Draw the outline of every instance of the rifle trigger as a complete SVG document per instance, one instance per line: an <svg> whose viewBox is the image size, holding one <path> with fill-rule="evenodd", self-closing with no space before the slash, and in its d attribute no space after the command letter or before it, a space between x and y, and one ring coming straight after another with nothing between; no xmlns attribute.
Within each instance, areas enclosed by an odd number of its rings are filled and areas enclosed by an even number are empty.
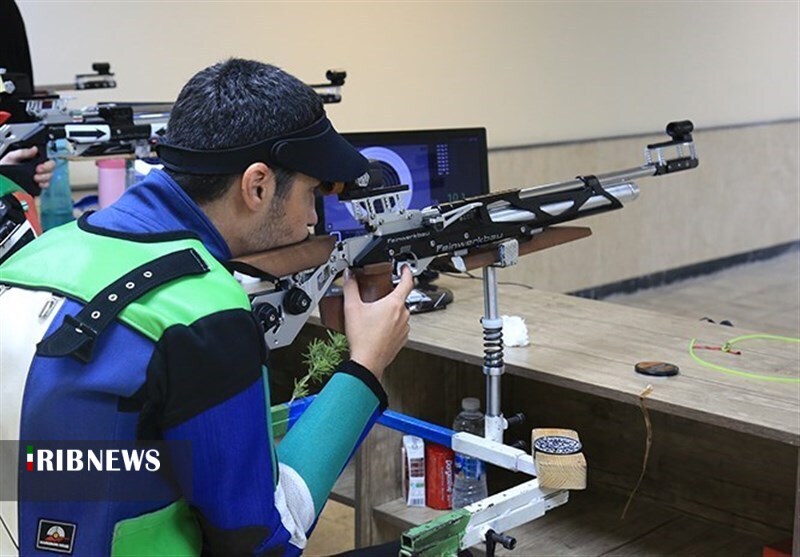
<svg viewBox="0 0 800 557"><path fill-rule="evenodd" d="M462 256L451 256L451 262L453 266L458 272L462 273L466 273L468 270L465 262Z"/></svg>

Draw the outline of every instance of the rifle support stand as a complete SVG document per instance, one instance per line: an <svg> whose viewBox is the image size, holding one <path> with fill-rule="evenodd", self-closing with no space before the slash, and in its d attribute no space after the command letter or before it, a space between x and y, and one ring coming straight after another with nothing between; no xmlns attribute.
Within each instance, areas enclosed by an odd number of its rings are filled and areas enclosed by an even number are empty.
<svg viewBox="0 0 800 557"><path fill-rule="evenodd" d="M503 444L503 435L510 422L503 417L501 409L501 377L505 370L502 331L503 323L499 311L496 268L516 265L520 252L529 253L590 235L590 229L566 228L560 229L556 228L545 231L540 236L520 246L516 239L501 243L496 249L494 261L483 265L484 316L481 320L484 343L483 371L486 376L486 396L485 439ZM539 487L561 489L586 489L586 464L576 432L569 430L533 429L531 448L535 464ZM486 556L494 557L497 543L510 550L516 546L516 539L490 529L485 534ZM525 416L515 415L512 421L523 421ZM539 246L533 246L534 240Z"/></svg>
<svg viewBox="0 0 800 557"><path fill-rule="evenodd" d="M480 320L483 327L484 353L483 371L486 377L486 400L485 435L487 439L501 443L503 442L503 433L508 424L503 416L500 408L501 400L501 387L500 380L504 371L502 329L502 320L499 314L496 270L495 266L486 266L483 270L484 302L484 317Z"/></svg>
<svg viewBox="0 0 800 557"><path fill-rule="evenodd" d="M499 443L503 443L503 433L509 424L524 421L524 416L518 415L508 421L504 418L501 409L501 391L500 380L505 370L502 334L502 320L499 313L498 295L496 271L497 267L506 267L516 264L519 256L538 251L587 237L591 234L591 229L584 227L563 226L550 228L523 242L513 240L507 241L489 250L482 250L463 259L461 263L463 270L471 270L482 266L484 291L484 316L481 321L483 327L484 353L483 371L486 376L486 399L485 438Z"/></svg>

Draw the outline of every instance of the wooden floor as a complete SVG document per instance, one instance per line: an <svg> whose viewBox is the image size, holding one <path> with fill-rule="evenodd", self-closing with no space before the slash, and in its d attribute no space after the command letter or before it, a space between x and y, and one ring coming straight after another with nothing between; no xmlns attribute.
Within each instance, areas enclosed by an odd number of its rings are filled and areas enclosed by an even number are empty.
<svg viewBox="0 0 800 557"><path fill-rule="evenodd" d="M800 249L769 260L739 266L707 276L683 281L659 288L645 290L632 294L608 297L605 301L687 317L709 318L718 323L724 320L730 320L735 326L764 333L796 337L800 334Z"/></svg>
<svg viewBox="0 0 800 557"><path fill-rule="evenodd" d="M729 319L735 326L765 333L800 337L800 251L794 251L770 260L740 266L706 276L632 294L611 297L605 301L699 319L706 317L718 322ZM642 512L616 527L600 524L591 516L602 517L604 513L596 513L602 503L589 494L575 494L568 505L537 521L537 527L544 527L564 512L587 525L575 539L560 537L556 525L541 532L539 549L546 552L535 551L521 540L517 550L505 553L511 556L545 555L687 555L681 544L697 546L697 540L693 538L697 523L673 512L654 507L653 513ZM330 501L323 513L305 554L311 556L330 555L353 548L354 517L352 508L335 501ZM707 536L707 528L703 528L704 543L702 555L759 555L759 548L754 546L752 539L721 528L712 536ZM631 537L626 530L641 528L639 535ZM621 546L615 539L635 540ZM651 547L659 547L661 551L653 552Z"/></svg>

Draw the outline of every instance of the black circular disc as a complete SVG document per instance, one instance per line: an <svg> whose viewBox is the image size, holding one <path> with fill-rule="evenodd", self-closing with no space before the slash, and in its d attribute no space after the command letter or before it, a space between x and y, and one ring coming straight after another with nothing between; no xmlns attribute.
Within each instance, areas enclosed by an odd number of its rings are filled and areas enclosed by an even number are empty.
<svg viewBox="0 0 800 557"><path fill-rule="evenodd" d="M674 376L678 374L679 370L678 366L665 362L645 361L647 362L640 362L635 365L635 371L640 374L651 376L666 377Z"/></svg>
<svg viewBox="0 0 800 557"><path fill-rule="evenodd" d="M581 451L582 445L578 440L564 436L545 436L537 439L534 443L534 449L539 452L547 454L564 455L568 455L577 453Z"/></svg>

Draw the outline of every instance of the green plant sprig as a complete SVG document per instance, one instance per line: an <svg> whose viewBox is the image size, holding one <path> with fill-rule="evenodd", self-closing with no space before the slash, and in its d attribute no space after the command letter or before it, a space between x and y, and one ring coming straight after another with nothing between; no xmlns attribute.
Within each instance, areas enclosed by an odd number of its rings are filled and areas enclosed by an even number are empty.
<svg viewBox="0 0 800 557"><path fill-rule="evenodd" d="M329 340L314 339L309 344L303 360L308 369L308 373L300 379L295 379L293 394L290 403L309 394L309 387L313 384L320 384L333 373L342 361L345 353L350 349L345 335L332 331L328 331Z"/></svg>

